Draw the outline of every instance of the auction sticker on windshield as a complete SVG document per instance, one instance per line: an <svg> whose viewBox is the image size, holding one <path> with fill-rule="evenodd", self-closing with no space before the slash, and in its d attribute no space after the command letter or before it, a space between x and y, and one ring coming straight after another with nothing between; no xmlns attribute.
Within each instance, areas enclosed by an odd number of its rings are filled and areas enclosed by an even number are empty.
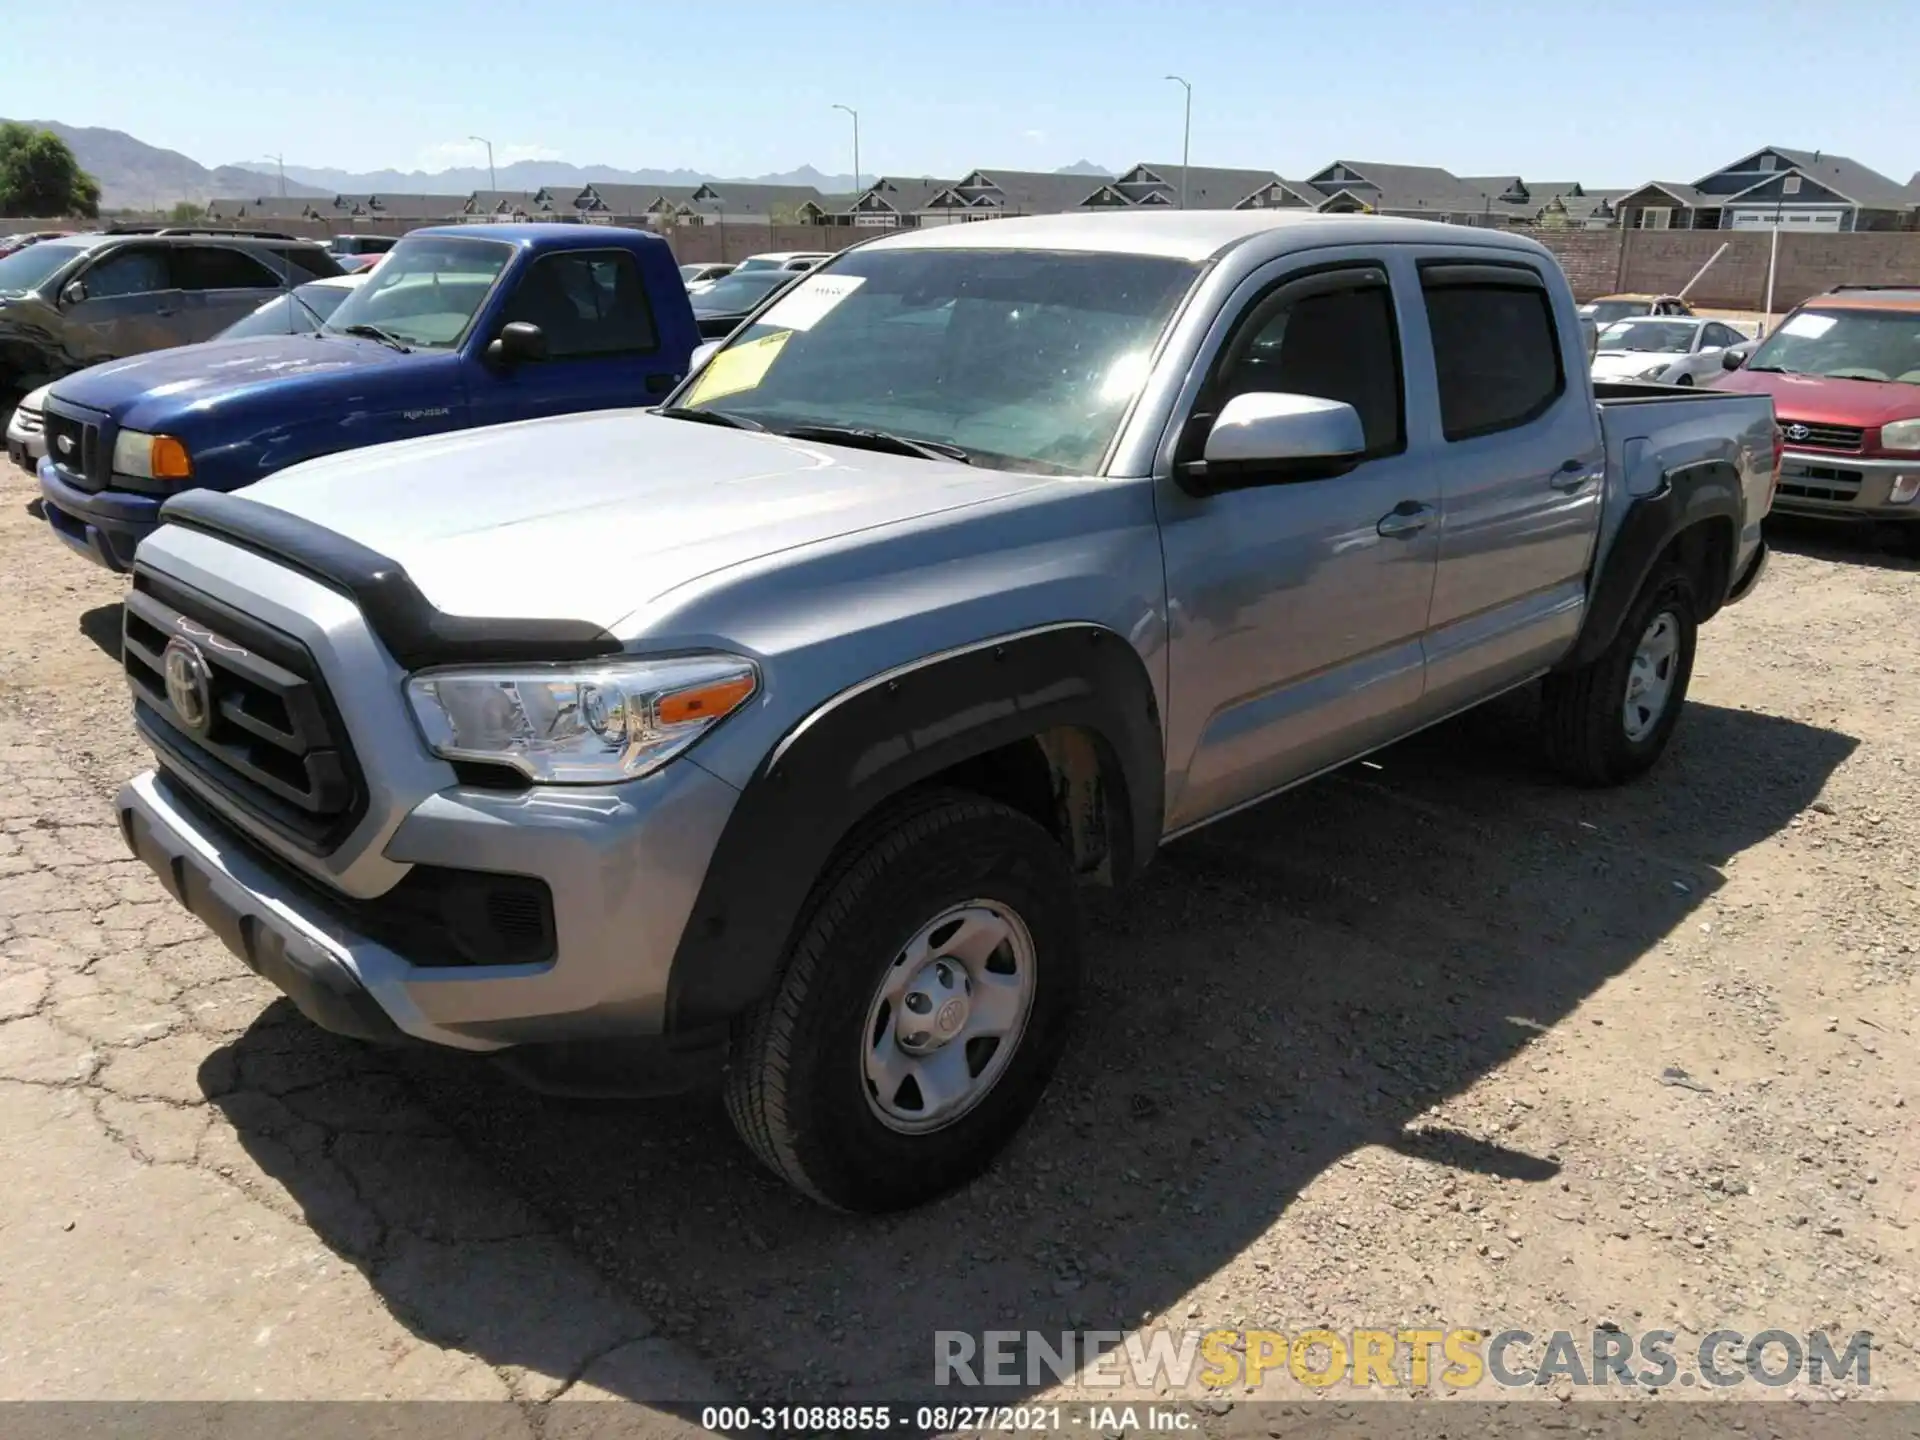
<svg viewBox="0 0 1920 1440"><path fill-rule="evenodd" d="M1803 314L1795 316L1784 323L1780 328L1784 333L1811 339L1820 338L1836 324L1836 317L1816 314Z"/></svg>
<svg viewBox="0 0 1920 1440"><path fill-rule="evenodd" d="M824 274L809 276L791 289L761 316L758 323L775 325L791 330L808 330L861 286L865 280L865 276Z"/></svg>
<svg viewBox="0 0 1920 1440"><path fill-rule="evenodd" d="M794 332L789 329L746 343L730 347L715 355L701 373L686 403L693 407L718 398L756 388Z"/></svg>

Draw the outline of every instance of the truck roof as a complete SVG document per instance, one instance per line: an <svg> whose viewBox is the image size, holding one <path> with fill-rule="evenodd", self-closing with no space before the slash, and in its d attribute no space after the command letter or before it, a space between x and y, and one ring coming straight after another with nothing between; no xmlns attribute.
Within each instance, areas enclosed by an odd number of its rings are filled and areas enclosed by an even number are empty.
<svg viewBox="0 0 1920 1440"><path fill-rule="evenodd" d="M1920 287L1910 286L1841 285L1826 293L1811 297L1803 304L1824 309L1853 309L1910 312L1920 312Z"/></svg>
<svg viewBox="0 0 1920 1440"><path fill-rule="evenodd" d="M1259 236L1288 233L1295 249L1347 244L1435 243L1504 249L1536 256L1545 252L1537 242L1492 228L1466 227L1442 222L1367 215L1331 215L1270 210L1218 211L1172 211L1042 215L913 229L868 242L861 249L928 248L1019 248L1152 255L1200 261Z"/></svg>
<svg viewBox="0 0 1920 1440"><path fill-rule="evenodd" d="M637 243L667 245L665 239L649 232L621 227L543 222L497 224L457 224L419 228L408 232L406 238L422 235L457 238L479 238L547 249L596 248Z"/></svg>

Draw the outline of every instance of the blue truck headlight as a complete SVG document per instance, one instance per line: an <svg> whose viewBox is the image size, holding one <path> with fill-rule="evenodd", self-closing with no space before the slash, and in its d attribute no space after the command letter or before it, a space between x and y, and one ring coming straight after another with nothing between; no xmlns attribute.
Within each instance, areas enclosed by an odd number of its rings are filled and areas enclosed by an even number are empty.
<svg viewBox="0 0 1920 1440"><path fill-rule="evenodd" d="M430 750L444 759L492 762L511 766L538 783L601 784L632 780L658 769L751 698L760 686L754 662L732 655L708 654L648 659L614 659L577 665L452 669L420 672L407 681L408 700Z"/></svg>
<svg viewBox="0 0 1920 1440"><path fill-rule="evenodd" d="M123 429L116 436L111 467L115 473L146 479L178 480L189 479L192 475L191 459L184 444L173 436Z"/></svg>

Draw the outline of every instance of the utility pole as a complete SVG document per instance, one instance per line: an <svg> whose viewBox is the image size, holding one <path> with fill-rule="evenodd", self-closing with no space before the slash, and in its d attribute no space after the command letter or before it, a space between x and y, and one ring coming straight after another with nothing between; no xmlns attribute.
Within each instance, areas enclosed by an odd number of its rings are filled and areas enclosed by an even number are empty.
<svg viewBox="0 0 1920 1440"><path fill-rule="evenodd" d="M830 107L845 112L850 116L852 121L853 135L854 190L857 197L861 189L860 180L859 117L857 110L847 105L836 103Z"/></svg>
<svg viewBox="0 0 1920 1440"><path fill-rule="evenodd" d="M283 157L279 155L265 156L261 158L275 162L278 169L279 197L286 198L286 184Z"/></svg>
<svg viewBox="0 0 1920 1440"><path fill-rule="evenodd" d="M469 135L469 139L486 147L488 159L489 183L489 190L497 194L498 189L495 175L493 146L491 141L481 137Z"/></svg>
<svg viewBox="0 0 1920 1440"><path fill-rule="evenodd" d="M1188 165L1190 153L1191 115L1191 97L1192 87L1189 81L1177 75L1169 75L1164 78L1181 85L1185 93L1185 117L1183 129L1183 140L1180 197L1180 209L1186 209L1188 201Z"/></svg>

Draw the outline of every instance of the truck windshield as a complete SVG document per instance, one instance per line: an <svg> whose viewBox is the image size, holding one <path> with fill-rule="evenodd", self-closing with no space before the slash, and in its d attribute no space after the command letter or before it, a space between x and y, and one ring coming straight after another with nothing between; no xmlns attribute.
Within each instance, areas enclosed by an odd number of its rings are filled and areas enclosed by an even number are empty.
<svg viewBox="0 0 1920 1440"><path fill-rule="evenodd" d="M421 235L401 240L363 286L338 307L324 329L337 333L358 325L371 326L415 348L452 348L460 343L514 251L510 245L500 241Z"/></svg>
<svg viewBox="0 0 1920 1440"><path fill-rule="evenodd" d="M804 277L708 361L687 391L682 408L714 410L776 431L814 425L867 430L961 449L977 464L1048 473L1089 473L1097 466L1148 373L1153 347L1200 268L1190 262L1150 256L1005 250L913 248L854 252L823 272Z"/></svg>
<svg viewBox="0 0 1920 1440"><path fill-rule="evenodd" d="M84 253L88 247L41 240L0 260L0 293L17 293L35 289L58 271Z"/></svg>
<svg viewBox="0 0 1920 1440"><path fill-rule="evenodd" d="M1920 312L1837 310L1802 310L1792 315L1753 352L1746 369L1920 385Z"/></svg>
<svg viewBox="0 0 1920 1440"><path fill-rule="evenodd" d="M1598 348L1603 351L1622 351L1640 353L1683 353L1688 350L1697 326L1689 321L1638 320L1613 324L1600 333Z"/></svg>

